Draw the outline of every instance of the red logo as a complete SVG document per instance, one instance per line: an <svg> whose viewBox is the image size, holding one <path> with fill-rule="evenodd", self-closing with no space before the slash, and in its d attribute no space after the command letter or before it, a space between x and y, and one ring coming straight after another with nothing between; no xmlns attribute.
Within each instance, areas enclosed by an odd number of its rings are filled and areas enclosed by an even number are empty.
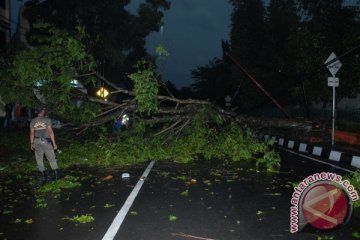
<svg viewBox="0 0 360 240"><path fill-rule="evenodd" d="M321 182L321 183L310 186L303 198L302 205L303 214L308 223L312 225L313 227L324 230L332 229L344 223L348 215L350 209L349 204L349 200L343 190L335 185L330 183Z"/></svg>

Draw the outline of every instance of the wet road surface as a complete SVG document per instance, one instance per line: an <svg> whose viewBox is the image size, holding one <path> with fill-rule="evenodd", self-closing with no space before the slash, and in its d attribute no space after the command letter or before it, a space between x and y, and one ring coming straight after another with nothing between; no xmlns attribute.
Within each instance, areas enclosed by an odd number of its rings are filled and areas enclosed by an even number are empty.
<svg viewBox="0 0 360 240"><path fill-rule="evenodd" d="M324 233L307 226L301 233L291 234L289 230L290 201L293 190L292 183L300 181L309 175L317 172L328 171L344 175L344 171L283 152L280 172L276 173L258 172L245 164L228 166L217 166L202 161L189 165L183 165L157 162L151 172L114 239L146 240L191 239L301 239L325 239L353 239L352 234L360 229L360 215L358 209L353 215L350 221L339 229ZM14 240L33 239L39 240L52 239L66 240L101 239L138 180L147 165L127 169L120 169L109 172L101 170L82 168L69 169L66 174L84 177L80 188L66 190L58 194L50 194L46 199L48 205L44 208L35 208L36 202L32 189L23 185L23 180L10 181L1 176L1 194L0 239ZM95 221L84 224L66 221L65 218L82 214L91 214ZM123 181L120 174L126 171L132 175L129 181Z"/></svg>
<svg viewBox="0 0 360 240"><path fill-rule="evenodd" d="M293 192L292 183L300 181L309 175L318 172L329 171L341 174L345 173L336 169L288 154L282 153L282 166L279 173L267 173L252 171L247 171L241 168L214 170L205 166L201 169L196 167L182 171L175 171L158 164L141 195L140 200L136 201L133 207L139 214L135 217L130 217L126 219L118 234L117 239L226 239L317 239L318 234L324 238L329 237L336 239L351 239L352 232L360 230L360 222L354 216L348 224L338 230L322 233L308 227L302 232L295 234L289 233L289 212L291 196ZM171 221L169 216L176 216L176 220ZM196 179L196 184L191 184L191 179Z"/></svg>

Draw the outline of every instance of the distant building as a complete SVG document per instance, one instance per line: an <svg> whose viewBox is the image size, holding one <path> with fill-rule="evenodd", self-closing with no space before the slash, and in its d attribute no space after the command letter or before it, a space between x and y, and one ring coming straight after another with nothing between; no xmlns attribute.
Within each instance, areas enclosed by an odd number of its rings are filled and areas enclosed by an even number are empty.
<svg viewBox="0 0 360 240"><path fill-rule="evenodd" d="M11 36L11 31L10 16L11 18L10 11L10 0L0 0L0 48L5 46L6 44L10 42Z"/></svg>
<svg viewBox="0 0 360 240"><path fill-rule="evenodd" d="M30 29L30 25L28 20L27 19L23 17L23 13L26 7L24 6L20 6L19 9L17 24L16 33L16 40L27 45L26 34Z"/></svg>
<svg viewBox="0 0 360 240"><path fill-rule="evenodd" d="M6 44L10 42L11 34L10 17L10 0L0 0L0 49L6 46ZM3 108L4 104L0 96L0 117L5 115L4 110Z"/></svg>

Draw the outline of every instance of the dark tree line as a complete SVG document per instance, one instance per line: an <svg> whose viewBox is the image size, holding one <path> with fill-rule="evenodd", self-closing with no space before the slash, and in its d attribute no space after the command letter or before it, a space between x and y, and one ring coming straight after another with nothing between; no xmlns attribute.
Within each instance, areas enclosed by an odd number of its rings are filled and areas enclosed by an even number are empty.
<svg viewBox="0 0 360 240"><path fill-rule="evenodd" d="M331 76L323 64L332 51L339 56L344 53L348 53L340 59L343 65L337 75L340 79L340 86L337 90L339 99L346 97L354 97L360 91L359 54L357 50L359 46L360 23L359 18L359 1L354 5L345 5L346 1L332 0L309 1L305 0L271 0L267 6L260 0L229 0L233 7L231 18L230 47L223 50L229 52L249 73L282 104L289 105L303 102L302 82L306 88L309 101L331 100L331 90L327 85L327 77ZM227 95L231 96L239 90L233 104L241 109L250 109L262 106L270 102L268 98L258 90L228 58L225 54L222 59L214 59L208 64L191 71L195 81L193 87L198 96L204 99L209 99L221 105L225 103L224 98Z"/></svg>
<svg viewBox="0 0 360 240"><path fill-rule="evenodd" d="M86 49L96 60L98 71L115 82L129 87L129 82L125 74L132 71L132 66L141 58L150 58L145 48L145 39L151 32L158 31L162 23L163 11L170 9L170 2L166 0L147 0L141 3L134 14L128 11L127 7L131 2L131 0L55 0L40 1L38 0L31 0L26 3L26 8L24 15L29 21L31 25L41 21L52 24L54 27L65 30L72 35L76 34L75 30L75 26L80 25L84 27L84 31L88 36L86 40ZM36 45L33 36L40 33L32 28L27 37L31 45Z"/></svg>
<svg viewBox="0 0 360 240"><path fill-rule="evenodd" d="M323 63L331 51L342 52L356 45L358 21L355 9L335 4L326 5L329 1L317 1L327 6L320 13L316 11L320 6L298 1L273 1L265 8L262 2L253 0L230 1L234 8L232 15L231 41L221 43L224 50L223 59L215 59L208 64L193 71L195 95L203 100L193 100L194 94L189 87L178 91L170 81L163 84L154 64L155 58L147 54L144 47L146 36L152 31L160 30L162 11L170 8L167 0L147 0L140 5L136 14L127 11L126 7L130 0L78 1L65 1L55 0L39 1L33 0L28 3L24 14L30 21L32 28L28 35L31 48L17 49L0 58L2 81L4 88L0 88L0 95L8 102L20 100L29 105L34 103L34 87L39 79L44 84L37 89L42 95L50 109L59 116L70 122L83 124L85 128L110 122L127 111L138 112L137 118L144 120L150 124L158 123L171 124L166 130L177 128L181 130L191 122L199 108L206 108L209 113L220 114L224 120L236 117L237 121L252 125L259 125L256 121L245 119L221 108L227 95L235 97L232 104L241 110L260 106L268 101L238 69L230 60L227 53L231 54L281 102L295 103L301 100L300 82L304 81L308 87L310 96L314 99L327 96L326 78L329 74L324 71L318 71L319 63ZM356 54L350 54L342 60L344 66L339 76L349 82L341 85L340 96L348 96L357 92L359 88L357 78L359 65ZM328 40L335 31L330 23L325 24L332 10L344 18L338 23L342 32L341 42ZM94 95L99 87L93 84L104 84L112 94L106 99ZM70 79L77 79L86 87L87 92L72 88ZM159 52L163 54L167 51L159 48ZM260 125L270 124L269 120Z"/></svg>

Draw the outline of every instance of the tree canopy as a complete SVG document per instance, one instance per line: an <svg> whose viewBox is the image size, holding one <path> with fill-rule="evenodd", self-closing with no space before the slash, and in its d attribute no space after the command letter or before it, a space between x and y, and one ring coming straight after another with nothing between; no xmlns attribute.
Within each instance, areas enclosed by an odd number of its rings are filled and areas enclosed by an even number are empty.
<svg viewBox="0 0 360 240"><path fill-rule="evenodd" d="M2 57L2 74L5 78L5 87L0 89L0 94L6 102L21 101L30 107L36 101L32 94L34 90L44 98L54 114L66 120L91 126L101 124L117 118L126 111L135 111L153 125L164 121L181 130L198 109L193 106L205 106L210 110L228 116L236 116L233 112L225 111L215 104L223 104L226 95L237 97L232 100L234 104L246 109L268 102L266 98L261 94L231 62L227 56L228 51L276 97L282 96L280 101L294 103L301 101L299 87L301 82L305 80L313 100L327 95L328 88L325 83L327 73L319 70L324 69L323 64L331 49L341 53L356 45L357 36L354 32L358 27L358 15L354 8L340 4L331 4L322 11L317 11L318 5L314 6L306 1L274 0L265 8L262 1L238 0L230 0L233 7L230 43L223 42L224 59L216 59L208 64L193 71L196 95L207 100L179 99L167 90L175 88L170 83L163 84L154 64L156 57L148 55L144 49L145 37L152 31L158 30L161 23L162 12L158 9L168 9L169 3L163 0L159 1L149 0L139 6L137 14L132 14L125 9L129 1L112 1L108 5L101 1L84 1L84 5L80 5L80 1L60 1L56 0L40 1L33 0L28 3L24 14L30 19L32 28L28 35L30 47L19 48ZM340 97L351 96L358 92L358 60L355 54L350 54L344 60L348 66L342 69L339 76L346 78L346 83L341 84ZM95 98L99 87L107 87L111 95L106 98ZM335 13L343 20L336 29L329 16ZM158 56L165 57L169 54L161 45L156 48ZM335 41L329 40L337 30L342 31L342 37ZM180 92L183 96L190 97L191 92L189 87ZM74 88L73 80L79 81L84 89ZM71 8L68 14L64 14L67 8Z"/></svg>
<svg viewBox="0 0 360 240"><path fill-rule="evenodd" d="M302 83L304 82L311 101L317 101L331 98L331 91L327 86L327 77L331 76L323 64L332 51L342 58L340 59L344 65L337 75L342 81L338 90L338 99L346 97L353 97L360 91L359 84L359 60L357 52L359 48L358 37L360 23L358 9L360 4L346 5L344 1L333 0L329 1L285 0L271 0L266 7L262 1L244 0L229 0L233 7L233 11L231 15L231 28L229 53L280 102L284 104L292 104L301 103L303 99ZM238 105L242 109L258 107L270 101L236 68L232 62L225 58L221 61L214 60L207 65L200 67L193 71L193 76L195 80L195 89L205 86L210 87L213 83L215 77L205 74L216 70L218 75L229 75L223 65L227 64L231 69L231 77L222 83L222 89L218 89L218 93L223 94L222 98L235 92L236 88L231 91L225 90L232 86L241 85L240 89L234 105ZM224 69L219 73L220 68Z"/></svg>
<svg viewBox="0 0 360 240"><path fill-rule="evenodd" d="M145 39L151 32L159 30L162 24L163 10L168 10L170 7L170 2L166 0L146 0L138 6L136 13L131 13L127 8L132 0L79 0L75 1L69 0L50 0L44 1L32 0L26 3L26 9L23 16L29 19L31 26L40 20L47 23L50 23L53 27L65 30L71 35L76 34L75 26L79 24L83 27L87 35L86 43L86 50L95 58L97 70L117 83L128 81L125 73L131 71L134 64L142 57L148 57L145 47ZM32 37L40 33L33 28L28 34L31 45L34 44Z"/></svg>
<svg viewBox="0 0 360 240"><path fill-rule="evenodd" d="M101 86L110 87L109 91L115 91L118 85L128 89L134 87L135 94L140 92L144 86L141 81L137 81L136 71L142 73L147 70L149 74L153 74L154 79L150 81L145 77L141 80L149 84L157 80L158 76L153 65L152 57L148 55L145 49L145 38L150 32L159 30L163 14L162 10L168 10L171 4L165 0L146 0L138 6L136 14L130 13L126 8L131 0L79 1L64 1L52 0L42 1L32 0L27 2L23 15L29 20L31 28L27 35L29 46L8 47L1 59L1 73L4 87L0 89L0 94L5 102L21 102L25 105L31 107L38 100L45 102L49 110L59 118L76 123L90 122L103 111L108 111L107 107L116 105L125 99L114 94L109 100L95 98L97 89ZM137 100L140 104L139 111L149 110L147 106L149 97L141 101L141 96L137 95ZM157 81L153 88L146 89L151 91L150 98L155 99L151 94L157 94ZM34 92L40 100L35 99ZM150 69L139 69L145 67Z"/></svg>

